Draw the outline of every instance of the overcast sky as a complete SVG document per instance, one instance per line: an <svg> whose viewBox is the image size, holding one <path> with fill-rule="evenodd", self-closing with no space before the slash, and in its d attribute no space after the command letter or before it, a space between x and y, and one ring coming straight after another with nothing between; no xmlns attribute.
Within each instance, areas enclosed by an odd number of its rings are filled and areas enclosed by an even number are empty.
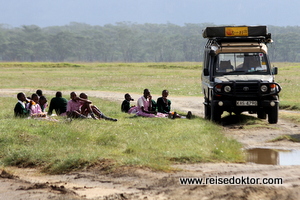
<svg viewBox="0 0 300 200"><path fill-rule="evenodd" d="M97 25L114 24L117 22L129 22L141 24L148 23L162 24L169 23L180 25L187 23L213 23L217 25L264 25L287 26L300 26L300 16L299 12L300 4L300 0L0 0L0 24L6 24L15 27L19 27L23 25L36 25L42 27L67 25L71 22L76 22Z"/></svg>

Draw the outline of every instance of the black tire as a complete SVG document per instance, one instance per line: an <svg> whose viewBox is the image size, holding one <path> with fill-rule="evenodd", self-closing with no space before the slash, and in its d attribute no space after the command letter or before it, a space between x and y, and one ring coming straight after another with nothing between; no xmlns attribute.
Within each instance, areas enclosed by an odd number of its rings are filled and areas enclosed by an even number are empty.
<svg viewBox="0 0 300 200"><path fill-rule="evenodd" d="M271 124L276 124L278 121L278 116L279 106L278 102L277 102L274 107L271 107L269 112L268 115L268 122Z"/></svg>
<svg viewBox="0 0 300 200"><path fill-rule="evenodd" d="M205 104L204 107L204 115L205 119L211 119L211 109L209 105Z"/></svg>
<svg viewBox="0 0 300 200"><path fill-rule="evenodd" d="M261 110L257 111L257 117L260 119L266 119L267 117L266 112L264 110Z"/></svg>
<svg viewBox="0 0 300 200"><path fill-rule="evenodd" d="M211 121L216 122L220 122L221 120L221 118L222 112L219 111L216 106L211 105Z"/></svg>

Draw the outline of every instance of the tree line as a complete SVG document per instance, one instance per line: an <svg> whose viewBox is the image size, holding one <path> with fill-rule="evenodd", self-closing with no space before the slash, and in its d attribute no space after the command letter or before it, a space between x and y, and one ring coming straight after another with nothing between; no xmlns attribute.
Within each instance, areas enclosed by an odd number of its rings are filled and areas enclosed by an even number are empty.
<svg viewBox="0 0 300 200"><path fill-rule="evenodd" d="M12 28L8 25L0 24L0 61L55 62L162 62L177 62L182 61L201 62L203 58L203 50L206 40L202 36L202 30L208 26L214 26L216 25L207 23L197 24L187 24L180 26L171 23L163 24L137 24L129 22L123 22L101 26L92 26L87 24L73 22L65 26L54 26L42 28L35 25L25 26ZM274 41L269 47L270 58L272 62L300 62L300 27L296 26L285 27L269 26L268 30L271 34Z"/></svg>

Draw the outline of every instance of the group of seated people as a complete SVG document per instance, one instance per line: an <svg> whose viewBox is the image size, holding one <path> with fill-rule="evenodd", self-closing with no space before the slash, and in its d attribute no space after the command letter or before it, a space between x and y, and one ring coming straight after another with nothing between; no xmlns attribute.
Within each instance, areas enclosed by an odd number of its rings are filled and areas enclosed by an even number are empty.
<svg viewBox="0 0 300 200"><path fill-rule="evenodd" d="M31 97L26 97L24 93L18 93L17 96L18 101L14 109L15 116L22 117L30 116L35 117L46 117L45 109L47 106L47 99L43 95L41 90L37 90L36 93L32 94Z"/></svg>
<svg viewBox="0 0 300 200"><path fill-rule="evenodd" d="M56 96L51 99L49 107L48 112L45 112L46 107L48 107L46 96L42 95L42 90L37 90L36 93L32 94L30 98L26 97L26 95L22 92L17 94L18 101L15 106L14 113L16 117L23 117L44 118L48 118L53 115L53 111L55 111L57 115L62 116L66 116L70 118L85 118L102 119L114 121L117 121L117 119L111 118L106 116L101 112L99 108L94 105L88 98L87 94L81 93L78 98L76 92L71 92L69 101L62 97L62 93L60 91L56 92Z"/></svg>
<svg viewBox="0 0 300 200"><path fill-rule="evenodd" d="M152 96L149 89L144 89L144 91L143 96L139 98L137 102L137 106L130 106L130 101L134 101L133 100L130 95L130 94L126 93L124 97L125 99L122 103L121 107L121 111L127 113L132 114L136 114L137 116L152 117L166 117L174 119L177 118L186 118L191 119L192 115L192 114L189 110L186 116L179 115L178 113L174 112L171 111L171 101L167 98L169 94L169 90L163 90L162 92L162 96L158 98L156 103L152 98Z"/></svg>
<svg viewBox="0 0 300 200"><path fill-rule="evenodd" d="M62 93L60 91L56 92L56 96L51 99L49 107L47 112L45 111L48 106L47 100L40 89L35 92L30 96L32 97L28 97L22 92L18 93L17 96L18 101L15 106L14 113L16 117L22 117L43 118L47 119L54 115L53 110L59 116L66 116L69 118L80 118L84 119L86 118L99 119L103 119L113 121L117 121L117 119L112 118L105 115L101 112L99 108L90 101L87 94L83 93L77 96L76 92L71 92L69 101L62 97ZM129 93L125 94L125 99L122 103L121 107L121 111L139 116L148 117L168 117L173 119L178 118L186 118L190 119L193 114L189 111L186 116L182 116L175 112L171 112L171 101L167 98L169 94L168 90L162 90L162 97L159 97L156 102L153 100L149 89L145 89L143 96L139 98L137 102L137 106L130 106L130 101L133 101Z"/></svg>

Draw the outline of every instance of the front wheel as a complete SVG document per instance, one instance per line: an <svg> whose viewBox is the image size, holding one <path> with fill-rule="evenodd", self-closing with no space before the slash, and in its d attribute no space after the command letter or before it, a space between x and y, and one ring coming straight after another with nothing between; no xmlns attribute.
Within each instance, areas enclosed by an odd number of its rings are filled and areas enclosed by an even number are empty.
<svg viewBox="0 0 300 200"><path fill-rule="evenodd" d="M276 106L271 107L269 112L268 115L268 122L271 124L276 124L278 121L278 116L279 106L278 102L274 105Z"/></svg>
<svg viewBox="0 0 300 200"><path fill-rule="evenodd" d="M219 111L216 106L211 105L211 121L216 122L220 122L221 120L221 118L222 112Z"/></svg>
<svg viewBox="0 0 300 200"><path fill-rule="evenodd" d="M204 111L205 119L210 119L211 117L211 109L209 105L205 104L204 107Z"/></svg>

